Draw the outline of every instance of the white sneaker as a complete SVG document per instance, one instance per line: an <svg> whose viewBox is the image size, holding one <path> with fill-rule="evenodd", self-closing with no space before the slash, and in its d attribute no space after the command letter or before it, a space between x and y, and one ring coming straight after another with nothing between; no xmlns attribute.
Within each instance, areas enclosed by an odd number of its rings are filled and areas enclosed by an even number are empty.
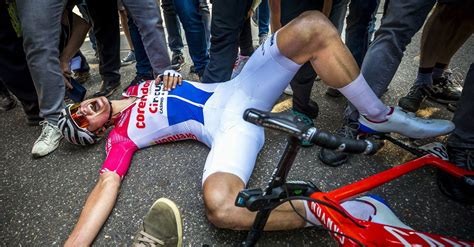
<svg viewBox="0 0 474 247"><path fill-rule="evenodd" d="M372 206L375 210L370 216L368 221L386 225L394 226L398 227L412 230L412 228L406 225L398 219L398 218L386 203L385 201L377 196L369 195L370 196L365 196L355 199L355 201L363 202L368 204Z"/></svg>
<svg viewBox="0 0 474 247"><path fill-rule="evenodd" d="M246 63L249 59L251 57L247 56L243 56L239 55L238 56L234 65L231 77L231 79L235 78L241 72L244 67Z"/></svg>
<svg viewBox="0 0 474 247"><path fill-rule="evenodd" d="M42 132L38 139L36 140L32 149L32 154L34 158L42 157L50 153L56 149L59 145L60 141L63 136L62 136L58 127L51 124L46 121L39 122L43 127Z"/></svg>
<svg viewBox="0 0 474 247"><path fill-rule="evenodd" d="M434 137L447 134L454 130L454 125L450 120L430 119L425 119L417 117L414 113L408 113L402 110L398 107L392 108L390 113L387 116L387 120L379 122L371 121L364 116L360 116L359 119L360 126L359 130L366 133L386 133L393 132L412 138L418 138L416 139Z"/></svg>
<svg viewBox="0 0 474 247"><path fill-rule="evenodd" d="M293 91L289 83L288 86L284 89L284 93L287 95L291 96L293 95Z"/></svg>

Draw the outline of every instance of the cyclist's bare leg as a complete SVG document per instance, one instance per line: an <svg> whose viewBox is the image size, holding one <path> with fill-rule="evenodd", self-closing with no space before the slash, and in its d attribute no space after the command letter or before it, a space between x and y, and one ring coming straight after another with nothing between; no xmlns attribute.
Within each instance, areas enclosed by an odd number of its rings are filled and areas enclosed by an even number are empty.
<svg viewBox="0 0 474 247"><path fill-rule="evenodd" d="M203 187L203 191L206 214L211 223L220 228L239 230L250 229L257 213L249 211L245 208L235 207L234 202L239 192L245 187L243 181L238 177L230 173L218 172L209 176L205 181ZM301 228L305 226L305 222L296 214L288 203L285 203L272 211L264 230L286 230L290 229ZM302 201L296 201L292 203L301 215L305 216L305 209Z"/></svg>
<svg viewBox="0 0 474 247"><path fill-rule="evenodd" d="M104 223L108 217L115 203L118 193L121 181L120 176L114 172L105 172L100 175L99 180L87 199L78 221L72 232L64 245L67 246L90 246Z"/></svg>
<svg viewBox="0 0 474 247"><path fill-rule="evenodd" d="M319 11L307 11L280 29L277 38L278 47L281 53L295 62L299 64L303 64L308 61L311 61L313 67L317 73L325 83L334 88L340 88L345 86L356 79L360 72L356 62L348 49L343 43L337 31L330 21Z"/></svg>

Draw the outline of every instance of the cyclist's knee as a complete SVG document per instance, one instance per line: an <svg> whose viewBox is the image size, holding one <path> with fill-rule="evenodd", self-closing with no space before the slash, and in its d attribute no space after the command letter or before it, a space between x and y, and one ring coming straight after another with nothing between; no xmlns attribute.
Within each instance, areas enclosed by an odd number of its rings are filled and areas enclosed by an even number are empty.
<svg viewBox="0 0 474 247"><path fill-rule="evenodd" d="M218 196L210 196L214 198L205 198L206 204L206 215L209 221L215 226L219 228L231 229L235 229L239 227L236 223L234 219L235 219L235 211L236 207L234 206L232 202L227 199L222 197L218 198Z"/></svg>
<svg viewBox="0 0 474 247"><path fill-rule="evenodd" d="M295 21L295 29L302 34L302 38L307 42L312 44L321 42L331 38L339 38L339 34L333 25L327 17L319 11L306 11L298 17Z"/></svg>

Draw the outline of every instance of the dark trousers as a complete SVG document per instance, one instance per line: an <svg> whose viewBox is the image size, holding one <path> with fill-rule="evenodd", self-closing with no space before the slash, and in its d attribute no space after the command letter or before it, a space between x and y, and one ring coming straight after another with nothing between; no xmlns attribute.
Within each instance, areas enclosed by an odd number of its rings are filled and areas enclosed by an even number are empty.
<svg viewBox="0 0 474 247"><path fill-rule="evenodd" d="M5 88L3 90L7 89L15 95L22 104L27 117L33 119L38 118L39 112L38 97L29 71L23 47L23 40L17 36L11 25L10 19L6 7L3 3L0 3L0 83L4 84Z"/></svg>
<svg viewBox="0 0 474 247"><path fill-rule="evenodd" d="M465 80L462 94L457 106L453 119L455 125L455 129L448 139L448 145L452 147L461 148L465 148L474 149L474 100L471 98L474 94L474 63L472 63L468 72Z"/></svg>
<svg viewBox="0 0 474 247"><path fill-rule="evenodd" d="M87 4L92 23L97 45L97 51L99 55L99 72L103 81L106 83L111 82L115 82L120 80L120 75L119 71L120 67L120 40L118 12L116 0L87 0Z"/></svg>
<svg viewBox="0 0 474 247"><path fill-rule="evenodd" d="M245 20L239 39L239 43L240 53L243 56L251 56L254 50L252 37L251 28L251 22L250 18L249 18Z"/></svg>
<svg viewBox="0 0 474 247"><path fill-rule="evenodd" d="M233 65L237 56L240 33L243 27L246 16L251 6L251 0L214 0L213 2L211 28L211 37L210 60L205 70L202 78L202 82L207 83L227 82L231 77Z"/></svg>

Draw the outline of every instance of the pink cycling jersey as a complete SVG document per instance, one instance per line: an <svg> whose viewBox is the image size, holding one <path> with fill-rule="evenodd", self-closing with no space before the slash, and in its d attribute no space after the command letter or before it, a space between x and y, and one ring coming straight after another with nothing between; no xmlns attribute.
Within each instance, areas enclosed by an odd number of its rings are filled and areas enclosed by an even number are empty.
<svg viewBox="0 0 474 247"><path fill-rule="evenodd" d="M137 100L119 113L115 120L115 127L110 133L107 139L106 147L107 157L101 169L101 173L107 171L114 171L122 177L125 175L129 167L133 154L136 150L156 144L189 139L194 139L203 142L210 147L210 141L209 134L204 127L203 107L208 98L212 95L212 87L196 83L184 81L182 85L171 91L163 91L162 82L155 84L155 81L145 81L147 82L129 88L123 95L125 97L136 97Z"/></svg>

